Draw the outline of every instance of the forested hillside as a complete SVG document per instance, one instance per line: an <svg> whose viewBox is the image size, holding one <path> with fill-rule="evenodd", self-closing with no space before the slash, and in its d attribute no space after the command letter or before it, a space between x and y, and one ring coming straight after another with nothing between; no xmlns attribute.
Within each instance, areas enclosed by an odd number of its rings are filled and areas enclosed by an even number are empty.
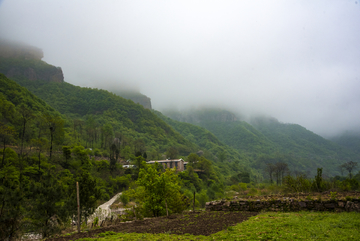
<svg viewBox="0 0 360 241"><path fill-rule="evenodd" d="M0 74L0 139L2 146L0 153L0 224L0 239L29 232L41 233L44 238L62 229L76 212L76 194L75 183L80 182L80 202L82 222L92 213L102 200L107 200L116 193L127 189L130 185L134 186L140 174L155 168L146 165L145 159L154 154L156 158L163 158L162 154L174 158L185 153L189 154L185 159L189 161L187 170L171 177L182 185L177 197L184 201L185 208L194 191L199 193L196 206L204 206L207 200L224 197L224 180L222 173L226 175L239 171L240 165L234 171L228 163L221 163L221 169L215 166L201 154L189 153L199 150L197 146L184 138L149 110L106 91L93 90L93 99L102 95L106 101L102 104L110 108L98 114L95 107L83 115L64 111L63 115L20 85ZM121 164L127 163L127 159L136 167L124 169ZM183 210L169 203L170 212L178 212ZM153 121L154 127L150 124L142 126L145 121ZM206 156L213 157L212 153L205 150ZM75 91L81 92L80 87L73 87ZM82 88L87 93L92 93L90 89ZM144 138L142 139L133 139L133 135ZM124 112L119 113L116 107L121 108ZM117 133L117 127L125 132ZM156 166L159 172L162 170L160 166ZM154 153L150 150L159 147ZM110 101L119 101L118 105ZM128 123L123 121L128 116ZM193 170L200 170L199 175ZM49 96L57 96L54 92ZM53 225L53 219L58 225Z"/></svg>
<svg viewBox="0 0 360 241"><path fill-rule="evenodd" d="M65 82L61 83L39 81L19 80L17 81L24 86L55 109L69 118L72 123L71 126L79 132L87 132L87 138L83 146L96 147L100 140L97 133L102 128L110 127L111 131L110 136L120 139L123 144L127 143L132 147L135 142L142 146L135 147L142 152L146 151L150 154L149 158L160 158L159 154L164 152L171 147L176 147L181 155L187 155L196 150L195 145L185 139L150 111L137 104L104 90L77 87ZM105 146L106 142L102 144Z"/></svg>
<svg viewBox="0 0 360 241"><path fill-rule="evenodd" d="M234 148L240 153L242 153L252 160L252 167L263 170L266 168L265 164L269 162L284 162L288 164L291 171L298 173L303 172L311 176L314 175L317 167L323 167L325 175L339 175L340 171L339 167L342 163L356 159L355 153L342 147L315 134L298 125L280 123L276 119L266 118L256 118L252 119L251 124L231 117L232 115L223 110L219 111L216 109L203 109L199 111L190 111L183 114L178 112L168 111L163 113L171 118L179 120L184 120L188 122L205 128L211 132L225 144ZM217 116L217 110L219 115Z"/></svg>
<svg viewBox="0 0 360 241"><path fill-rule="evenodd" d="M122 97L126 99L132 100L132 101L141 105L145 108L148 109L152 109L151 103L151 99L148 97L136 91L126 90L118 90L115 88L111 88L113 89L108 89L109 91Z"/></svg>
<svg viewBox="0 0 360 241"><path fill-rule="evenodd" d="M225 145L221 144L221 148L216 144L208 145L214 136L208 132L201 142L183 137L183 133L189 137L190 132L185 134L181 128L176 131L151 111L138 104L117 95L124 94L129 98L148 98L136 93L130 94L126 91L116 90L116 94L104 90L78 87L65 82L56 82L40 80L30 80L24 75L20 75L13 79L61 113L66 118L68 128L72 128L73 134L66 136L64 144L77 142L87 148L102 150L103 154L109 156L109 148L114 139L121 144L118 148L120 157L128 159L130 154L141 153L149 159L157 160L170 157L174 158L180 156L184 157L192 153L197 152L214 162L216 171L222 173L225 177L237 174L246 170L250 172L249 163L245 156L238 153ZM2 65L8 67L14 64L25 65L35 71L42 71L43 67L38 70L38 66L43 66L47 64L40 60L33 60L29 61L22 59L6 59L7 63ZM192 131L196 131L195 126L187 125Z"/></svg>
<svg viewBox="0 0 360 241"><path fill-rule="evenodd" d="M204 156L208 158L217 160L216 164L221 171L223 173L236 175L243 172L247 172L253 175L258 175L259 172L251 168L251 164L252 160L245 155L240 152L236 149L232 147L222 143L215 135L206 129L195 125L183 122L177 121L165 116L158 111L154 111L157 115L176 130L188 140L196 144L204 150L205 150ZM211 155L215 154L215 156Z"/></svg>
<svg viewBox="0 0 360 241"><path fill-rule="evenodd" d="M342 134L334 137L330 139L330 140L347 149L349 149L356 153L358 156L360 153L360 133L356 132L346 132Z"/></svg>

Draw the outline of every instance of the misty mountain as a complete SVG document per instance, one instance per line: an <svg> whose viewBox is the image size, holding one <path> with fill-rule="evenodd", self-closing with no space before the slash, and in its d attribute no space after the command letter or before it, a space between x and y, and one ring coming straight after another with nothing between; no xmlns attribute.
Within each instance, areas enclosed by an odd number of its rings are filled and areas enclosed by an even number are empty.
<svg viewBox="0 0 360 241"><path fill-rule="evenodd" d="M358 156L360 153L360 134L356 132L344 132L343 134L336 136L330 139L332 141L338 144L339 145L351 150L357 154Z"/></svg>
<svg viewBox="0 0 360 241"><path fill-rule="evenodd" d="M209 158L217 160L219 169L224 169L229 164L234 172L239 172L245 170L255 175L256 171L250 168L251 164L250 160L247 156L240 152L236 149L223 143L212 133L206 129L202 127L184 122L174 120L164 115L158 111L154 111L158 116L188 140L197 145L205 151L205 156L209 156L209 152L216 156ZM230 174L231 172L225 171L226 174Z"/></svg>
<svg viewBox="0 0 360 241"><path fill-rule="evenodd" d="M273 156L274 154L283 156L282 160L289 163L290 169L297 172L303 172L314 176L317 167L324 167L324 172L328 175L335 175L339 174L338 166L347 161L356 159L356 154L353 152L319 136L299 125L281 123L274 118L262 117L253 118L250 123L230 117L235 115L230 112L225 110L211 109L206 109L194 110L183 113L174 111L164 111L164 114L176 120L182 120L205 128L214 134L220 141L252 159L254 163L254 167L258 169L262 166L259 162L264 155ZM225 112L228 118L224 118Z"/></svg>
<svg viewBox="0 0 360 241"><path fill-rule="evenodd" d="M39 80L47 82L64 82L64 78L62 70L60 67L56 67L45 62L42 59L44 55L41 49L23 44L17 43L11 43L4 40L0 40L0 72L4 74L11 79L16 79L17 81L26 80L30 80L32 81ZM151 99L137 91L131 90L126 90L115 87L107 89L107 90L124 98L132 101L141 105L147 109L151 109Z"/></svg>
<svg viewBox="0 0 360 241"><path fill-rule="evenodd" d="M264 156L269 156L273 160L280 159L287 160L293 171L300 171L313 175L318 167L323 167L325 172L330 175L339 174L337 167L343 162L356 159L355 153L349 149L342 147L315 134L298 125L281 123L274 119L261 117L255 118L248 122L244 121L232 112L223 109L205 108L184 112L180 112L172 110L163 112L177 123L156 112L158 116L149 110L151 106L150 98L135 91L131 92L120 89L112 89L115 94L104 90L78 87L63 81L54 81L48 78L38 78L46 73L51 76L52 71L61 69L48 64L41 60L42 54L36 48L33 54L26 54L26 49L21 51L2 51L2 60L0 66L0 72L8 73L12 69L19 70L17 75L12 76L20 85L24 86L59 112L73 119L78 118L86 120L89 116L93 116L101 124L110 123L117 132L123 134L133 141L143 139L147 147L152 153L161 152L174 145L182 156L202 150L208 158L216 162L222 169L222 173L227 175L237 168L229 168L229 162L234 161L239 165L248 168L263 169ZM224 154L231 161L224 164L217 163L219 156ZM30 70L35 73L33 78L22 70ZM119 96L134 100L142 105L136 104Z"/></svg>
<svg viewBox="0 0 360 241"><path fill-rule="evenodd" d="M201 145L204 143L198 142L200 146L193 141L185 138L150 110L132 101L119 96L120 95L125 95L129 98L141 98L150 101L148 97L135 92L131 93L119 90L115 94L105 90L80 87L66 82L58 82L42 80L29 80L25 74L14 78L17 82L35 95L59 112L67 119L68 128L74 128L75 122L82 122L86 125L91 122L98 123L100 126L111 125L115 133L115 137L120 138L129 145L138 145L135 143L144 143L143 150L146 150L149 158L166 158L162 156L170 147L174 147L180 156L186 156L192 153L196 152L214 162L216 170L226 176L233 175L237 172L242 171L246 169L250 171L249 164L244 157L225 145L219 143L215 136L204 129L207 132L203 139L208 143L212 143L211 138L215 139L213 145ZM6 63L18 63L20 66L25 64L36 71L39 63L35 62L28 62L22 58L8 58ZM220 152L227 152L230 161L221 164L217 157ZM41 63L41 65L47 65L46 62L39 60L33 60ZM193 129L199 129L199 127L188 124ZM19 86L15 88L23 88ZM13 67L17 68L16 64Z"/></svg>
<svg viewBox="0 0 360 241"><path fill-rule="evenodd" d="M134 102L141 105L145 108L148 109L152 109L151 103L151 99L145 95L144 95L139 92L134 91L130 90L119 90L112 88L114 89L109 89L107 90L126 99L132 100Z"/></svg>
<svg viewBox="0 0 360 241"><path fill-rule="evenodd" d="M42 50L31 46L10 43L5 41L0 41L0 72L4 74L9 78L14 79L24 79L33 81L38 80L49 82L64 82L64 78L63 73L61 68L50 65L45 62L41 60L43 56Z"/></svg>

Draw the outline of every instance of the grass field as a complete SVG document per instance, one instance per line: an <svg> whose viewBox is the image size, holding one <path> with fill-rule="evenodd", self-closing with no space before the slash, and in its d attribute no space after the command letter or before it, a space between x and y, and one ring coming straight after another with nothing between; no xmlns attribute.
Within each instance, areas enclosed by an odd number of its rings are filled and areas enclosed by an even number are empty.
<svg viewBox="0 0 360 241"><path fill-rule="evenodd" d="M122 233L108 232L99 234L98 237L79 239L84 241L87 240L91 241L98 240L104 241L111 240L360 240L360 213L344 213L314 212L282 213L277 213L267 212L250 218L249 220L233 226L228 227L224 230L209 236L180 235L176 235L169 233L154 234L140 233Z"/></svg>

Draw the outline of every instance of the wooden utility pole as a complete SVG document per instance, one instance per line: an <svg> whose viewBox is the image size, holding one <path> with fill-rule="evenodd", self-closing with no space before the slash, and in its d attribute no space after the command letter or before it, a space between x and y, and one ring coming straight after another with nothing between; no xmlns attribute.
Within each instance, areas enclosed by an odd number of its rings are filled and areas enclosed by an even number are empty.
<svg viewBox="0 0 360 241"><path fill-rule="evenodd" d="M79 184L80 183L76 182L77 194L77 198L78 214L78 221L77 223L78 233L80 233L80 205L79 190Z"/></svg>
<svg viewBox="0 0 360 241"><path fill-rule="evenodd" d="M165 202L166 210L167 218L168 216L168 209L167 202L167 198L165 198Z"/></svg>

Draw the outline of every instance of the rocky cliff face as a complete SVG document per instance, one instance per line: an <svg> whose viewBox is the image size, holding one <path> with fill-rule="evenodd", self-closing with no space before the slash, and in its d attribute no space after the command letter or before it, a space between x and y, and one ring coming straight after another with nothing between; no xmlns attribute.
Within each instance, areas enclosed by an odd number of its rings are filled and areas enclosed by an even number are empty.
<svg viewBox="0 0 360 241"><path fill-rule="evenodd" d="M44 58L43 57L43 53L41 49L35 47L18 44L15 44L4 41L0 41L0 72L4 74L11 79L26 79L34 81L39 80L51 82L64 82L64 78L63 73L61 68L50 65L40 59Z"/></svg>
<svg viewBox="0 0 360 241"><path fill-rule="evenodd" d="M128 98L131 100L141 105L145 108L148 109L152 109L151 103L151 99L148 97L144 95L142 96L141 96L133 98Z"/></svg>
<svg viewBox="0 0 360 241"><path fill-rule="evenodd" d="M24 68L16 66L12 66L12 67L3 73L10 79L23 78L34 81L37 80L41 80L51 82L60 82L58 83L64 82L64 78L63 73L61 68L59 67L51 66L54 68L50 68L46 71L42 72L30 67Z"/></svg>
<svg viewBox="0 0 360 241"><path fill-rule="evenodd" d="M141 105L145 108L148 109L152 109L151 103L151 99L145 95L142 94L138 92L132 91L119 90L117 91L113 89L112 90L108 90L126 99L132 100L132 101Z"/></svg>
<svg viewBox="0 0 360 241"><path fill-rule="evenodd" d="M30 60L41 60L43 57L43 52L41 49L31 46L23 45L19 43L13 43L8 41L2 40L0 42L0 56L6 58L20 58Z"/></svg>

